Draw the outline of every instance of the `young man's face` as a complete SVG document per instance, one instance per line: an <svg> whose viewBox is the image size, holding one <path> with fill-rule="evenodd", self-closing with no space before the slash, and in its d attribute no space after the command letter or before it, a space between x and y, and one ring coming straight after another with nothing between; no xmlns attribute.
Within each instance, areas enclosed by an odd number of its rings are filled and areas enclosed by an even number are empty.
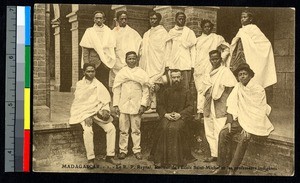
<svg viewBox="0 0 300 183"><path fill-rule="evenodd" d="M102 26L105 20L105 19L102 13L97 13L96 15L95 13L94 19L94 23L98 25L98 26Z"/></svg>
<svg viewBox="0 0 300 183"><path fill-rule="evenodd" d="M156 15L153 15L149 17L149 19L151 27L155 27L159 25L159 23L158 19Z"/></svg>
<svg viewBox="0 0 300 183"><path fill-rule="evenodd" d="M243 12L241 15L241 24L244 26L250 24L252 22L252 18L249 17L248 13Z"/></svg>
<svg viewBox="0 0 300 183"><path fill-rule="evenodd" d="M243 70L242 70L238 72L238 81L241 82L245 87L251 79L252 78L248 72L249 71Z"/></svg>
<svg viewBox="0 0 300 183"><path fill-rule="evenodd" d="M186 19L184 15L182 14L181 14L176 18L176 22L175 20L177 26L182 27L185 25Z"/></svg>
<svg viewBox="0 0 300 183"><path fill-rule="evenodd" d="M171 72L171 78L173 85L178 86L180 83L182 79L181 72L180 71L178 72Z"/></svg>
<svg viewBox="0 0 300 183"><path fill-rule="evenodd" d="M121 27L125 27L127 24L127 15L126 14L122 14L118 19L119 26Z"/></svg>
<svg viewBox="0 0 300 183"><path fill-rule="evenodd" d="M88 66L84 72L85 78L88 80L92 80L95 76L95 68L92 66Z"/></svg>
<svg viewBox="0 0 300 183"><path fill-rule="evenodd" d="M205 23L202 29L204 30L202 30L204 34L209 35L211 33L212 29L211 28L211 24L209 23Z"/></svg>
<svg viewBox="0 0 300 183"><path fill-rule="evenodd" d="M127 62L128 67L132 68L136 67L137 63L137 56L135 54L131 54L129 55L128 55L126 59L126 64Z"/></svg>
<svg viewBox="0 0 300 183"><path fill-rule="evenodd" d="M210 56L210 61L213 68L214 69L218 68L219 67L220 67L222 60L222 59L219 55L218 53L215 53Z"/></svg>

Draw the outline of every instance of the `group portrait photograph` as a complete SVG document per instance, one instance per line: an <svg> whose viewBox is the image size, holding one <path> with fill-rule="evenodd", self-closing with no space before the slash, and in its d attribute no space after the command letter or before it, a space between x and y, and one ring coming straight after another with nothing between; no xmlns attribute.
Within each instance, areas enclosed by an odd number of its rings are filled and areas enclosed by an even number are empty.
<svg viewBox="0 0 300 183"><path fill-rule="evenodd" d="M32 140L32 171L37 172L133 174L163 174L253 176L294 176L295 167L295 8L279 7L250 7L204 6L90 4L89 4L34 4L32 28L33 36L33 46L32 79L33 83Z"/></svg>

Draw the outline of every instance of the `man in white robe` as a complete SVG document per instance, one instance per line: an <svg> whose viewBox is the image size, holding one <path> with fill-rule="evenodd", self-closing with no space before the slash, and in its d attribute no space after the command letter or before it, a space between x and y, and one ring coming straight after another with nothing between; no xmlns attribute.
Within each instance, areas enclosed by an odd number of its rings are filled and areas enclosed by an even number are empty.
<svg viewBox="0 0 300 183"><path fill-rule="evenodd" d="M271 110L271 107L267 104L266 99L265 91L263 87L253 81L254 73L247 63L243 63L235 70L235 74L239 81L230 94L227 100L227 120L225 126L220 133L219 138L219 149L218 164L219 168L213 174L225 174L234 175L242 161L248 146L249 141L253 135L258 136L267 136L275 129L268 118ZM232 137L237 134L241 134L232 158L227 159L228 155L227 147L230 147L233 141Z"/></svg>
<svg viewBox="0 0 300 183"><path fill-rule="evenodd" d="M162 84L162 77L165 71L167 57L168 45L169 35L165 28L161 25L159 25L160 21L162 17L160 13L152 12L149 15L151 28L145 33L143 37L142 46L140 50L140 59L139 66L144 69L150 78L149 82L150 84L151 108L148 112L154 112L156 108L156 97L155 84Z"/></svg>
<svg viewBox="0 0 300 183"><path fill-rule="evenodd" d="M179 12L175 15L175 19L176 23L175 27L170 30L169 33L171 41L171 49L169 53L169 58L167 63L167 67L170 69L177 69L181 70L183 78L182 82L185 88L189 89L189 85L191 81L192 73L194 69L195 57L196 53L195 46L197 40L194 31L185 26L186 19L186 15L182 12Z"/></svg>
<svg viewBox="0 0 300 183"><path fill-rule="evenodd" d="M228 64L233 72L236 69L240 63L247 63L254 70L255 74L253 81L265 88L274 84L277 82L276 70L275 68L274 55L271 43L256 25L252 24L253 17L252 13L246 10L247 11L242 12L241 17L241 22L242 26L236 35L233 39L231 43L230 49L231 55L230 63Z"/></svg>
<svg viewBox="0 0 300 183"><path fill-rule="evenodd" d="M70 110L71 115L68 123L72 125L77 124L81 124L83 131L83 138L87 157L89 165L89 168L94 168L94 158L95 160L94 147L93 134L92 123L94 122L102 128L106 133L107 146L106 153L107 151L106 161L115 165L118 164L114 159L115 153L115 147L116 131L115 127L112 123L112 118L109 113L110 109L109 105L110 101L110 95L104 85L95 78L95 65L91 63L85 63L83 67L84 72L84 76L82 80L78 81L76 85L76 89L74 93L75 97Z"/></svg>
<svg viewBox="0 0 300 183"><path fill-rule="evenodd" d="M141 115L144 113L148 103L149 97L149 78L147 74L144 70L137 66L137 54L134 52L127 52L126 55L126 60L127 66L123 67L117 74L114 82L113 89L113 105L116 112L120 115L119 120L120 137L119 142L119 159L125 159L128 152L128 147L129 129L131 129L131 136L133 144L132 150L137 160L141 160L142 159L140 143L141 139L141 133L140 129L141 123Z"/></svg>
<svg viewBox="0 0 300 183"><path fill-rule="evenodd" d="M127 22L128 16L126 11L119 11L116 16L117 20L117 25L113 30L116 40L116 62L115 64L110 71L109 78L109 87L112 88L116 74L124 67L126 66L125 55L127 52L131 51L138 52L141 44L142 39L139 33L128 25Z"/></svg>
<svg viewBox="0 0 300 183"><path fill-rule="evenodd" d="M237 82L235 77L228 67L222 66L222 62L221 53L217 50L213 50L209 52L210 60L212 67L212 69L209 74L203 81L205 88L203 92L205 99L203 111L204 117L204 123L205 133L211 152L211 156L205 159L204 162L209 162L216 161L218 156L218 140L219 134L221 130L224 126L227 118L226 105L226 101L231 91Z"/></svg>
<svg viewBox="0 0 300 183"><path fill-rule="evenodd" d="M82 58L81 67L85 63L94 63L96 66L96 78L103 83L106 88L109 89L109 70L115 65L116 61L116 57L115 52L116 42L114 34L111 29L104 24L105 20L105 13L97 10L94 14L94 26L86 29L84 34L79 45L82 47Z"/></svg>
<svg viewBox="0 0 300 183"><path fill-rule="evenodd" d="M206 19L201 22L202 34L201 36L197 38L196 49L196 56L194 68L194 80L197 91L197 112L198 114L203 113L203 107L205 99L203 94L199 92L204 90L201 88L203 87L202 80L204 79L204 75L209 73L212 67L210 62L209 59L209 54L208 54L210 51L218 49L222 54L221 53L223 63L226 63L226 61L229 55L229 45L221 35L218 35L212 32L213 27L213 23L209 20L206 20Z"/></svg>

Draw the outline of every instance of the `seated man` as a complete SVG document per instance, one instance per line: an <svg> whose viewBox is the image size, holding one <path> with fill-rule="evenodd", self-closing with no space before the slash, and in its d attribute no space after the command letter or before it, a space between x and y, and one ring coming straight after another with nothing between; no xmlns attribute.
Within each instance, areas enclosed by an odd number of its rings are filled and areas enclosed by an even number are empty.
<svg viewBox="0 0 300 183"><path fill-rule="evenodd" d="M266 102L266 98L265 91L263 87L255 83L253 79L254 73L251 69L247 63L242 63L237 68L234 73L238 79L239 83L238 82L227 99L227 123L220 133L219 137L219 141L218 164L219 168L213 174L226 174L233 175L238 168L242 161L244 156L250 139L253 135L262 136L268 136L274 128L267 116L269 115L271 108ZM232 159L228 160L226 159L228 151L226 147L230 146L233 140L232 139L233 135L240 133L240 138L233 156ZM229 161L229 164L225 163Z"/></svg>
<svg viewBox="0 0 300 183"><path fill-rule="evenodd" d="M192 162L196 160L192 155L188 139L189 132L186 124L191 120L193 112L193 102L192 102L189 90L184 88L184 87L181 83L182 79L181 70L172 70L171 73L172 86L163 91L158 102L157 110L161 120L156 132L154 143L151 151L149 160L153 160L156 167L173 167L184 166L188 163Z"/></svg>
<svg viewBox="0 0 300 183"><path fill-rule="evenodd" d="M95 64L89 63L85 63L83 67L84 75L83 79L77 82L76 89L74 93L75 97L72 105L70 110L71 116L69 120L69 124L76 124L81 123L83 130L83 138L89 165L90 169L94 167L94 161L95 157L94 150L93 134L92 123L94 122L102 128L106 132L107 144L107 152L106 161L117 166L119 163L114 160L115 152L115 147L116 131L115 127L112 123L112 118L109 113L110 109L109 107L110 99L111 98L108 91L102 83L95 78Z"/></svg>

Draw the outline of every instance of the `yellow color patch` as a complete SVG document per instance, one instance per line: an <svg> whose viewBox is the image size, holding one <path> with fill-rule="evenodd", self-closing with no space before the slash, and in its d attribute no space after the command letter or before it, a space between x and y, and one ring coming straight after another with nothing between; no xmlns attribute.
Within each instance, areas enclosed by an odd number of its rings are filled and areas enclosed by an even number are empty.
<svg viewBox="0 0 300 183"><path fill-rule="evenodd" d="M30 88L25 88L24 91L24 128L25 130L29 130L30 128Z"/></svg>

